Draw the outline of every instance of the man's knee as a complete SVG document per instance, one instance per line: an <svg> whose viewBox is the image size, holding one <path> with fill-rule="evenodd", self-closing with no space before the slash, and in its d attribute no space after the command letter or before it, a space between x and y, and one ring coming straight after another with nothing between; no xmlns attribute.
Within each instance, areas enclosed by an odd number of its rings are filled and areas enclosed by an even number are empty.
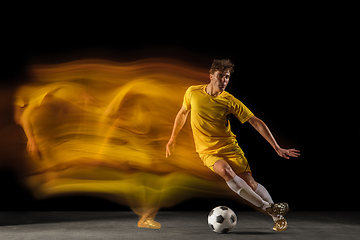
<svg viewBox="0 0 360 240"><path fill-rule="evenodd" d="M257 182L253 181L251 182L248 183L248 184L252 189L254 192L257 188Z"/></svg>
<svg viewBox="0 0 360 240"><path fill-rule="evenodd" d="M237 175L242 178L252 189L254 192L257 188L258 184L254 179L251 174L246 172L247 173L241 173Z"/></svg>
<svg viewBox="0 0 360 240"><path fill-rule="evenodd" d="M229 176L229 177L233 175L232 173L233 173L232 169L229 167L223 167L219 169L218 169L217 173L218 171L219 175L224 176Z"/></svg>
<svg viewBox="0 0 360 240"><path fill-rule="evenodd" d="M235 177L236 174L234 172L229 164L222 160L220 160L214 164L214 170L215 172L226 180L230 180Z"/></svg>

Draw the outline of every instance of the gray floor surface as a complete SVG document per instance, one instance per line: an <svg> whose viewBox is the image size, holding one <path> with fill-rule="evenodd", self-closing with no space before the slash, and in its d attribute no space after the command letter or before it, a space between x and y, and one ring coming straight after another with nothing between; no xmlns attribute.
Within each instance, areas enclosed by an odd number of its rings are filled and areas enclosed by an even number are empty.
<svg viewBox="0 0 360 240"><path fill-rule="evenodd" d="M124 211L122 212L0 212L0 239L8 240L27 239L47 240L56 239L169 239L194 239L198 240L205 239L298 239L304 240L317 239L360 239L360 212L290 212L286 217L290 226L286 232L272 232L273 222L269 216L255 211L236 212L238 219L236 227L229 234L216 234L207 226L207 212L178 212L160 211L156 219L163 225L160 230L142 229L137 227L137 216L131 212Z"/></svg>

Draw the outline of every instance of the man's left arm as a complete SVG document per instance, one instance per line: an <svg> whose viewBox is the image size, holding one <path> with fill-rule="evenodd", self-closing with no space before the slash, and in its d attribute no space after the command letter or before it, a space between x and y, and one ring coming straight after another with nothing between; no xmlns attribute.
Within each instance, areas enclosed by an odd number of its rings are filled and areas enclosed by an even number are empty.
<svg viewBox="0 0 360 240"><path fill-rule="evenodd" d="M300 151L295 149L284 149L279 146L270 131L266 124L260 119L255 116L252 116L248 121L264 138L268 141L280 157L284 157L284 158L288 159L291 157L297 157L300 155Z"/></svg>

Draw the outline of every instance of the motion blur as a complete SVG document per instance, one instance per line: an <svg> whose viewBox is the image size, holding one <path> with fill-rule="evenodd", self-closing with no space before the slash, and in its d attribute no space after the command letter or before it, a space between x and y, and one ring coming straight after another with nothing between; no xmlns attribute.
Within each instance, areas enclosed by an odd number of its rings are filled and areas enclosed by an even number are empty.
<svg viewBox="0 0 360 240"><path fill-rule="evenodd" d="M165 158L165 145L171 133L175 115L181 107L182 98L187 86L208 83L208 70L178 60L166 58L150 58L131 62L117 62L97 59L89 60L80 60L59 64L36 65L31 67L32 82L18 87L15 98L15 122L21 125L27 138L27 152L25 158L25 183L37 199L68 195L85 195L101 197L131 207L139 216L148 211L154 212L163 207L170 207L192 197L233 196L224 186L223 181L205 167L195 151L190 125L186 124L182 132L178 137L176 150L170 158Z"/></svg>

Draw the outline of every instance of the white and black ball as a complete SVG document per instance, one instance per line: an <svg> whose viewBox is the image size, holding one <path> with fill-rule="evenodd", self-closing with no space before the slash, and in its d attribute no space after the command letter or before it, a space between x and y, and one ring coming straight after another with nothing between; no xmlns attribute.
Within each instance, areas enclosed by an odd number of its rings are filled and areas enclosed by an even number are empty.
<svg viewBox="0 0 360 240"><path fill-rule="evenodd" d="M209 226L214 232L219 233L227 233L231 231L235 226L237 222L237 218L235 213L229 208L225 206L219 206L211 210L211 211L208 216L208 224Z"/></svg>

